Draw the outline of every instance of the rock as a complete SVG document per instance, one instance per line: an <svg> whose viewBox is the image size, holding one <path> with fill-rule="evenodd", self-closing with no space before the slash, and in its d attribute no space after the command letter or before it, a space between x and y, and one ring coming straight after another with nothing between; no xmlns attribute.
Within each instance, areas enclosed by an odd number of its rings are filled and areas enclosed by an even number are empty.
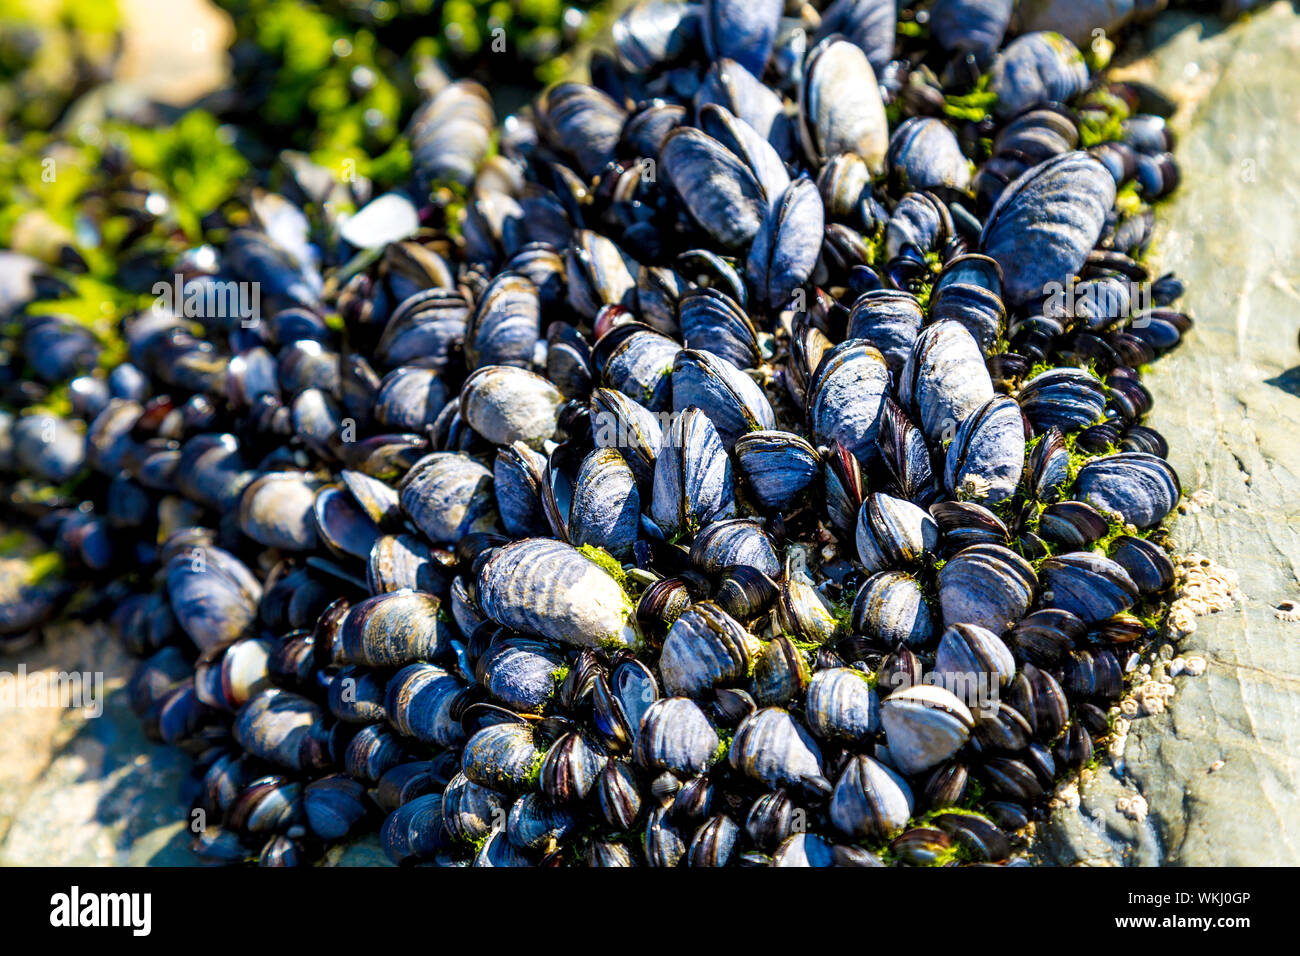
<svg viewBox="0 0 1300 956"><path fill-rule="evenodd" d="M1149 423L1165 435L1185 490L1196 504L1175 519L1172 532L1179 552L1199 551L1238 573L1241 599L1235 608L1195 619L1198 627L1175 648L1186 663L1200 657L1208 664L1202 676L1176 675L1177 694L1158 714L1133 718L1120 762L1083 782L1078 809L1060 806L1040 830L1036 853L1043 862L1225 866L1296 865L1300 860L1300 645L1295 625L1280 618L1274 610L1295 598L1300 568L1300 522L1296 516L1296 489L1300 476L1300 356L1296 346L1300 296L1300 219L1291 213L1300 172L1300 87L1281 81L1300 56L1300 12L1280 2L1234 24L1167 11L1145 31L1147 54L1120 68L1117 76L1147 82L1176 97L1182 186L1161 209L1153 259L1159 271L1174 270L1189 282L1183 303L1198 323L1183 346L1157 362L1145 381L1157 400ZM1120 800L1132 812L1134 792L1144 799L1147 814L1140 822L1116 808Z"/></svg>
<svg viewBox="0 0 1300 956"><path fill-rule="evenodd" d="M68 866L145 864L190 866L199 861L188 851L188 835L182 829L190 801L180 793L190 767L190 758L177 750L148 742L128 705L124 688L133 664L102 626L59 624L45 628L45 642L0 657L0 672L18 685L17 676L25 670L25 686L38 687L62 671L91 673L84 707L70 708L10 704L0 707L0 865ZM102 698L89 688L102 686ZM34 696L17 699L35 703ZM103 675L101 686L93 675Z"/></svg>

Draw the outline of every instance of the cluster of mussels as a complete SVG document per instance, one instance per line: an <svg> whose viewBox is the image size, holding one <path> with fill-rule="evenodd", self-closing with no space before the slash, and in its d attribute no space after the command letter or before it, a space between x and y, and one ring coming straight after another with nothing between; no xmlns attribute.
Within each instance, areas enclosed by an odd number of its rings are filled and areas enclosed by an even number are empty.
<svg viewBox="0 0 1300 956"><path fill-rule="evenodd" d="M786 18L781 0L642 1L615 25L616 54L595 59L592 85L561 83L497 127L488 91L463 80L433 94L410 121L411 187L374 198L298 157L278 193L259 192L223 248L196 247L176 265L184 296L126 322L128 361L94 374L91 343L55 315L27 320L25 350L49 378L71 377L75 416L19 415L0 419L0 469L57 484L85 472L81 500L47 509L45 523L71 566L117 574L112 626L139 663L128 692L149 733L197 758L196 849L213 860L300 864L376 828L392 861L464 865L863 865L1007 861L1062 773L1089 764L1124 685L1124 659L1153 633L1174 573L1158 527L1181 497L1138 372L1187 331L1175 277L1152 278L1140 260L1152 233L1151 203L1178 180L1163 119L1139 109L1148 92L1094 82L1082 54L1061 35L1031 31L1006 41L1011 0L941 0L898 17L893 0L842 0ZM1080 118L1099 91L1129 107L1106 140ZM237 292L257 283L261 314L241 313Z"/></svg>

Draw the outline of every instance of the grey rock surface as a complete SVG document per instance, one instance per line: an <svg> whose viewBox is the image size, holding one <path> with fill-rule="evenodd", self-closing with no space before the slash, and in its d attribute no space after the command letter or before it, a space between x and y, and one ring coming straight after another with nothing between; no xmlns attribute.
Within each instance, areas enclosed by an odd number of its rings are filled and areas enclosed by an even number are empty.
<svg viewBox="0 0 1300 956"><path fill-rule="evenodd" d="M1183 346L1157 363L1146 381L1157 401L1149 422L1166 436L1186 493L1205 503L1178 518L1173 533L1179 551L1201 553L1238 572L1242 599L1233 609L1199 619L1197 630L1177 647L1179 655L1203 655L1210 665L1204 676L1175 678L1178 692L1164 713L1134 720L1119 769L1103 769L1081 785L1079 808L1059 810L1041 834L1040 853L1049 862L1220 866L1300 864L1300 623L1280 620L1274 609L1300 596L1300 281L1300 13L1280 2L1232 25L1167 11L1145 34L1150 53L1124 66L1119 75L1151 83L1179 100L1175 123L1184 184L1160 213L1153 261L1189 280L1184 306L1198 323ZM1118 810L1117 803L1135 791L1145 800L1147 815L1140 823Z"/></svg>
<svg viewBox="0 0 1300 956"><path fill-rule="evenodd" d="M0 865L183 865L198 862L189 851L184 825L187 803L180 792L191 762L183 753L147 741L129 707L125 687L132 663L102 627L65 623L48 629L46 642L0 656L0 670L20 693L0 706ZM84 695L71 699L76 706L57 706L54 678L73 673L86 676Z"/></svg>

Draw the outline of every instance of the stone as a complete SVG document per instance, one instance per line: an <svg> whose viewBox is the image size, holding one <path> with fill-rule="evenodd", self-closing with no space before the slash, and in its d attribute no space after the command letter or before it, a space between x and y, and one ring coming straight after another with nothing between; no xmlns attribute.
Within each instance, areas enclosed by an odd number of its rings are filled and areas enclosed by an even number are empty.
<svg viewBox="0 0 1300 956"><path fill-rule="evenodd" d="M93 675L80 707L32 706L33 696L0 707L0 865L191 865L199 861L188 851L188 835L183 829L189 806L188 794L181 794L192 763L187 754L146 740L128 703L125 685L134 664L102 626L62 623L46 627L43 642L0 657L0 672L14 680L25 671L24 686L38 686L61 672L102 675L102 685ZM102 701L90 687L102 686Z"/></svg>
<svg viewBox="0 0 1300 956"><path fill-rule="evenodd" d="M1187 666L1195 657L1204 661L1204 675L1176 677L1177 694L1157 715L1133 718L1118 760L1082 784L1079 809L1058 808L1039 832L1035 853L1040 862L1209 866L1297 865L1300 855L1300 639L1275 610L1295 598L1300 569L1300 524L1295 511L1300 472L1300 355L1297 351L1297 317L1300 313L1300 219L1291 213L1300 172L1300 87L1286 81L1300 55L1300 12L1280 2L1232 24L1167 10L1141 34L1147 51L1120 66L1115 76L1153 84L1180 104L1173 120L1183 185L1160 209L1152 258L1158 271L1174 270L1189 283L1182 305L1197 322L1182 347L1158 361L1144 380L1157 400L1148 423L1167 438L1190 505L1171 525L1178 552L1200 552L1237 574L1240 600L1230 609L1191 619L1196 628L1176 645ZM1126 819L1115 807L1136 790L1147 806L1143 820Z"/></svg>

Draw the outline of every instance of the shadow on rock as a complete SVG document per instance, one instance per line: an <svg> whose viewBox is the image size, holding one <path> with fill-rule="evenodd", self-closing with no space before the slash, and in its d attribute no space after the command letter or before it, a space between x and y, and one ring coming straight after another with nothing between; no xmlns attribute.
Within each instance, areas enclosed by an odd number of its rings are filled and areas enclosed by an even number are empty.
<svg viewBox="0 0 1300 956"><path fill-rule="evenodd" d="M1272 385L1300 398L1300 366L1296 366L1272 378L1265 380L1266 384Z"/></svg>

